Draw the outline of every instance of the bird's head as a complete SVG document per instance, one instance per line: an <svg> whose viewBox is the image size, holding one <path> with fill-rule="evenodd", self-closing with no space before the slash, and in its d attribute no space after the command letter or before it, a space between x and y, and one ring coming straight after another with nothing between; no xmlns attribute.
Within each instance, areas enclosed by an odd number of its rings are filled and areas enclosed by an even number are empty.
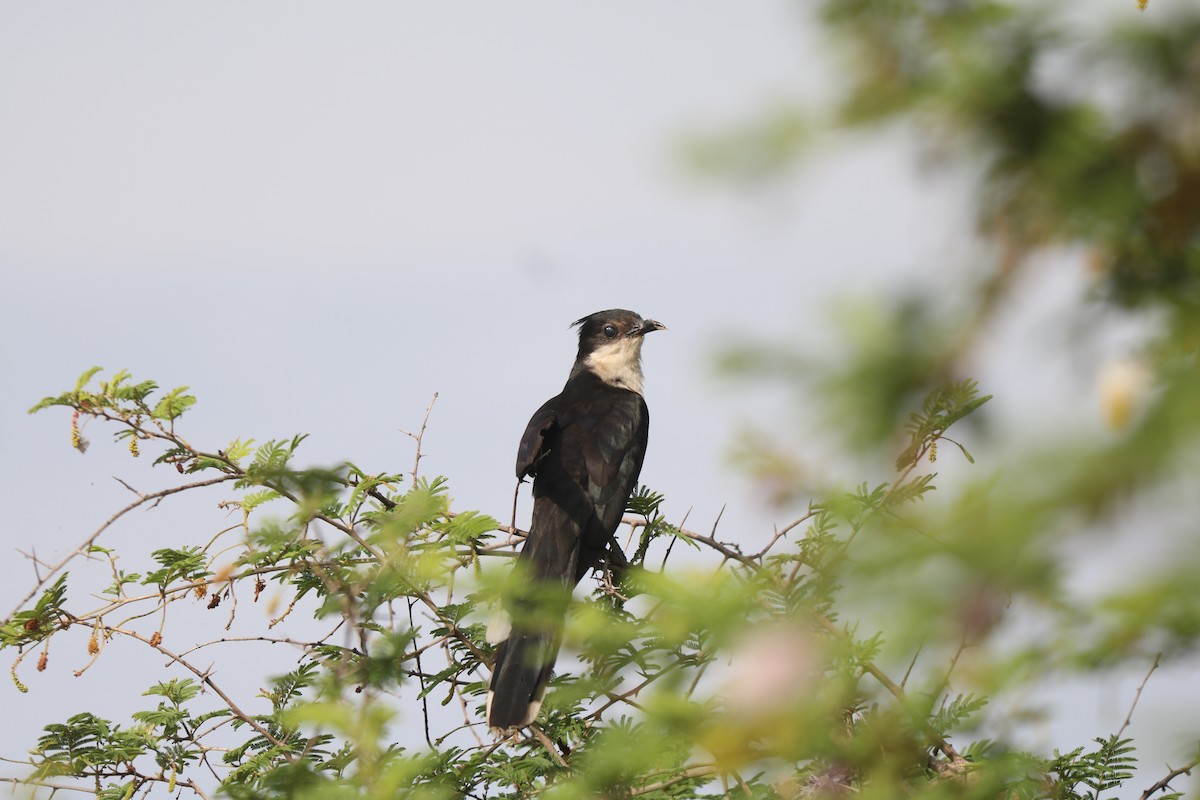
<svg viewBox="0 0 1200 800"><path fill-rule="evenodd" d="M643 380L641 365L641 347L646 333L666 329L665 325L653 320L643 318L637 313L620 308L593 313L572 324L579 327L579 348L572 376L584 370L590 370L607 383L641 393Z"/></svg>

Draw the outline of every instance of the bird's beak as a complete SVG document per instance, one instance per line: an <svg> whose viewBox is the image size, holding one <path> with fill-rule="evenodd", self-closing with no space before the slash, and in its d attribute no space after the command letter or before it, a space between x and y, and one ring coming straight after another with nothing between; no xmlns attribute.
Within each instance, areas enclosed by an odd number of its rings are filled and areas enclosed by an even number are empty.
<svg viewBox="0 0 1200 800"><path fill-rule="evenodd" d="M648 319L644 319L641 324L637 332L640 335L644 335L654 331L662 330L666 330L667 326L654 320Z"/></svg>

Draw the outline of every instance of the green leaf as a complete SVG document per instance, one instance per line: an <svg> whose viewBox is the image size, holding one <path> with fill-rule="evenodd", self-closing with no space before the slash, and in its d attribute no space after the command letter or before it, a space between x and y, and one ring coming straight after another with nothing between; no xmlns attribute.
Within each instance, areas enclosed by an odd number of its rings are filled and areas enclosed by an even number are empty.
<svg viewBox="0 0 1200 800"><path fill-rule="evenodd" d="M81 393L95 375L101 371L104 367L96 366L87 370L81 374L77 381L74 391L77 394Z"/></svg>
<svg viewBox="0 0 1200 800"><path fill-rule="evenodd" d="M166 698L174 704L179 705L199 695L203 687L191 678L178 678L165 682L161 682L156 684L143 693L143 696L161 696Z"/></svg>
<svg viewBox="0 0 1200 800"><path fill-rule="evenodd" d="M185 547L181 549L160 549L153 552L152 557L163 567L146 575L142 580L142 584L165 586L177 580L186 580L193 581L202 579L212 574L204 568L209 557L198 547Z"/></svg>
<svg viewBox="0 0 1200 800"><path fill-rule="evenodd" d="M151 412L151 417L172 421L178 418L189 408L197 402L194 396L185 394L188 386L182 386L172 390L164 397L158 403Z"/></svg>
<svg viewBox="0 0 1200 800"><path fill-rule="evenodd" d="M449 544L459 545L475 544L494 537L486 535L498 530L499 524L492 516L471 511L457 513L448 520L444 527Z"/></svg>
<svg viewBox="0 0 1200 800"><path fill-rule="evenodd" d="M237 464L249 455L253 450L254 439L249 439L243 442L239 437L229 444L225 449L224 454L232 463Z"/></svg>
<svg viewBox="0 0 1200 800"><path fill-rule="evenodd" d="M242 509L245 513L249 513L259 506L282 497L277 491L270 489L265 489L256 492L252 492L243 496L239 502Z"/></svg>

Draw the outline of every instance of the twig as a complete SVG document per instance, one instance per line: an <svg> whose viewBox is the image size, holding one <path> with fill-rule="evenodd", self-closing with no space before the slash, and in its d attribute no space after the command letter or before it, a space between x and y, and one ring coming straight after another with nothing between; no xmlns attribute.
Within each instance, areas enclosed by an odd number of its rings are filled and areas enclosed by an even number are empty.
<svg viewBox="0 0 1200 800"><path fill-rule="evenodd" d="M413 433L400 429L400 432L415 440L416 446L416 451L412 471L410 472L414 486L418 478L420 461L423 457L422 449L423 437L426 431L427 425L432 409L438 398L439 394L435 392L432 397L430 402L426 409L421 425L417 433Z"/></svg>
<svg viewBox="0 0 1200 800"><path fill-rule="evenodd" d="M475 725L472 725L470 709L466 698L460 686L460 681L454 680L452 684L452 690L459 701L464 718L465 727L469 730L481 749L486 746ZM453 663L453 658L448 645L449 637L445 636L440 638L448 662ZM437 740L439 746L446 737Z"/></svg>
<svg viewBox="0 0 1200 800"><path fill-rule="evenodd" d="M599 720L601 714L610 707L620 702L631 704L630 698L635 696L648 685L682 665L682 660L670 663L662 669L650 676L630 690L619 694L607 691L605 695L609 698L607 702L586 716Z"/></svg>
<svg viewBox="0 0 1200 800"><path fill-rule="evenodd" d="M217 644L237 642L261 642L273 644L287 644L308 649L319 646L332 634L332 632L321 640L315 641L305 641L288 638L281 638L261 636L235 637L225 637L198 644L180 653L180 657L185 657L197 650ZM338 628L342 627L339 623Z"/></svg>
<svg viewBox="0 0 1200 800"><path fill-rule="evenodd" d="M414 654L417 669L416 672L421 690L421 698L424 733L427 742L432 750L435 746L432 741L429 724L428 697L424 670L421 659L421 650L418 649ZM410 630L416 628L413 616L414 599L408 598L407 605Z"/></svg>
<svg viewBox="0 0 1200 800"><path fill-rule="evenodd" d="M1139 800L1149 800L1154 793L1167 789L1171 781L1182 774L1190 775L1192 769L1200 764L1200 757L1193 760L1185 766L1180 768L1171 770L1165 777L1153 785L1142 793Z"/></svg>
<svg viewBox="0 0 1200 800"><path fill-rule="evenodd" d="M240 476L224 475L219 477L174 487L149 494L139 494L139 499L118 511L114 514L78 546L53 565L49 565L46 573L39 576L34 586L5 618L4 623L9 622L49 581L56 574L77 557L87 554L94 542L110 527L127 513L152 500L160 500L166 497L180 492L235 480Z"/></svg>
<svg viewBox="0 0 1200 800"><path fill-rule="evenodd" d="M280 749L283 755L289 762L293 761L289 745L275 737L272 733L253 718L245 713L212 679L208 670L202 671L178 655L136 632L107 626L105 630L110 633L118 633L143 642L193 673L206 685L214 691L234 714L267 740Z"/></svg>
<svg viewBox="0 0 1200 800"><path fill-rule="evenodd" d="M537 724L531 723L528 727L536 738L551 755L560 766L567 767L567 763L552 742Z"/></svg>
<svg viewBox="0 0 1200 800"><path fill-rule="evenodd" d="M712 662L709 658L701 662L694 677L685 693L686 697L691 698L694 694L699 684ZM703 651L698 651L695 658L699 660L707 654Z"/></svg>
<svg viewBox="0 0 1200 800"><path fill-rule="evenodd" d="M92 787L76 786L67 784L47 782L10 777L0 777L0 783L9 783L15 786L33 786L50 789L53 792L60 791L73 791L95 795L96 791Z"/></svg>
<svg viewBox="0 0 1200 800"><path fill-rule="evenodd" d="M694 778L711 776L719 773L718 767L714 765L704 765L688 768L670 779L651 784L631 790L628 794L632 797L662 790L683 781Z"/></svg>
<svg viewBox="0 0 1200 800"><path fill-rule="evenodd" d="M713 535L706 535L679 528L679 535L706 545L720 553L727 560L736 561L756 570L760 568L760 564L755 561L753 557L745 555L738 550L735 545L730 545L715 539L715 532L720 520L720 513L713 525ZM633 517L624 517L621 524L637 527L643 527L647 524L645 520Z"/></svg>
<svg viewBox="0 0 1200 800"><path fill-rule="evenodd" d="M482 664L490 667L491 661L459 628L455 621L444 616L436 602L425 591L418 591L412 596L419 600L431 610L435 616L447 629L449 634L460 641L476 658Z"/></svg>
<svg viewBox="0 0 1200 800"><path fill-rule="evenodd" d="M782 528L777 530L768 544L761 550L750 557L758 561L769 552L775 545L778 541L798 526L809 520L819 512L819 508L810 503L809 508L806 513Z"/></svg>
<svg viewBox="0 0 1200 800"><path fill-rule="evenodd" d="M208 796L193 779L189 779L187 782L182 784L188 787L204 800L209 800Z"/></svg>
<svg viewBox="0 0 1200 800"><path fill-rule="evenodd" d="M952 658L942 679L933 695L935 697L948 689L950 685L952 675L961 657L967 646L968 628L964 625L959 644Z"/></svg>
<svg viewBox="0 0 1200 800"><path fill-rule="evenodd" d="M903 677L899 683L902 688L906 686L907 682L924 647L924 640L917 647Z"/></svg>
<svg viewBox="0 0 1200 800"><path fill-rule="evenodd" d="M1132 722L1132 718L1143 691L1147 683L1151 676L1160 665L1162 654L1163 653L1159 652L1137 688L1132 702L1126 717L1123 723L1117 732L1115 737L1119 738Z"/></svg>
<svg viewBox="0 0 1200 800"><path fill-rule="evenodd" d="M660 565L660 573L665 571L665 566L675 544L679 538L677 534L672 536ZM677 529L682 530L692 510L690 507L683 517Z"/></svg>

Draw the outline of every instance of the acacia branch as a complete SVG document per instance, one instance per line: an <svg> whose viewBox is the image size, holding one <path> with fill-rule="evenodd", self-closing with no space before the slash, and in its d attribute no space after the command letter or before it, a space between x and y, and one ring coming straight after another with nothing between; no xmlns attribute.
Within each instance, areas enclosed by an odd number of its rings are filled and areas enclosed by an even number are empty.
<svg viewBox="0 0 1200 800"><path fill-rule="evenodd" d="M714 526L714 535L706 535L678 527L678 535L703 544L718 552L728 560L736 561L756 570L761 566L754 557L745 555L734 545L721 542L715 538L715 523ZM623 518L621 524L631 526L632 528L645 527L647 524L646 520L640 518L627 516Z"/></svg>
<svg viewBox="0 0 1200 800"><path fill-rule="evenodd" d="M1165 777L1153 785L1142 793L1139 800L1149 800L1156 792L1168 789L1170 782L1181 775L1190 775L1192 769L1200 765L1200 757L1192 761L1183 767L1171 770Z"/></svg>
<svg viewBox="0 0 1200 800"><path fill-rule="evenodd" d="M126 514L151 501L158 501L168 496L193 489L214 485L236 479L234 475L223 475L218 477L174 487L147 494L139 494L139 499L115 513L79 545L56 563L48 566L48 571L38 576L34 586L18 603L14 609L6 616L4 623L9 622L49 581L71 561L80 556L87 555L95 541L109 528Z"/></svg>
<svg viewBox="0 0 1200 800"><path fill-rule="evenodd" d="M281 751L284 756L289 762L293 761L290 746L277 738L266 728L249 715L242 711L235 701L220 688L212 679L208 671L202 671L180 656L136 632L112 627L105 626L105 630L111 633L118 633L140 641L156 650L193 673L219 697L234 714Z"/></svg>
<svg viewBox="0 0 1200 800"><path fill-rule="evenodd" d="M274 644L286 644L308 649L320 646L338 629L335 630L318 641L306 641L283 637L252 636L242 637L224 637L195 645L187 650L183 651L180 656L185 657L193 652L213 645L226 643L259 642Z"/></svg>
<svg viewBox="0 0 1200 800"><path fill-rule="evenodd" d="M1132 722L1132 717L1145 687L1152 674L1157 670L1160 665L1162 654L1161 652L1155 655L1154 661L1138 686L1134 697L1126 717L1123 723L1117 732L1115 737L1119 738Z"/></svg>
<svg viewBox="0 0 1200 800"><path fill-rule="evenodd" d="M420 428L416 434L401 429L401 432L413 439L415 442L415 454L413 466L411 472L412 481L415 486L418 476L420 463L424 455L422 451L423 439L426 431L427 425L432 409L438 398L439 394L435 391L427 407Z"/></svg>
<svg viewBox="0 0 1200 800"><path fill-rule="evenodd" d="M776 531L768 544L762 550L749 557L755 560L761 560L776 544L781 539L794 529L816 515L820 509L816 506L810 503L808 511L795 520L789 523L782 528Z"/></svg>

